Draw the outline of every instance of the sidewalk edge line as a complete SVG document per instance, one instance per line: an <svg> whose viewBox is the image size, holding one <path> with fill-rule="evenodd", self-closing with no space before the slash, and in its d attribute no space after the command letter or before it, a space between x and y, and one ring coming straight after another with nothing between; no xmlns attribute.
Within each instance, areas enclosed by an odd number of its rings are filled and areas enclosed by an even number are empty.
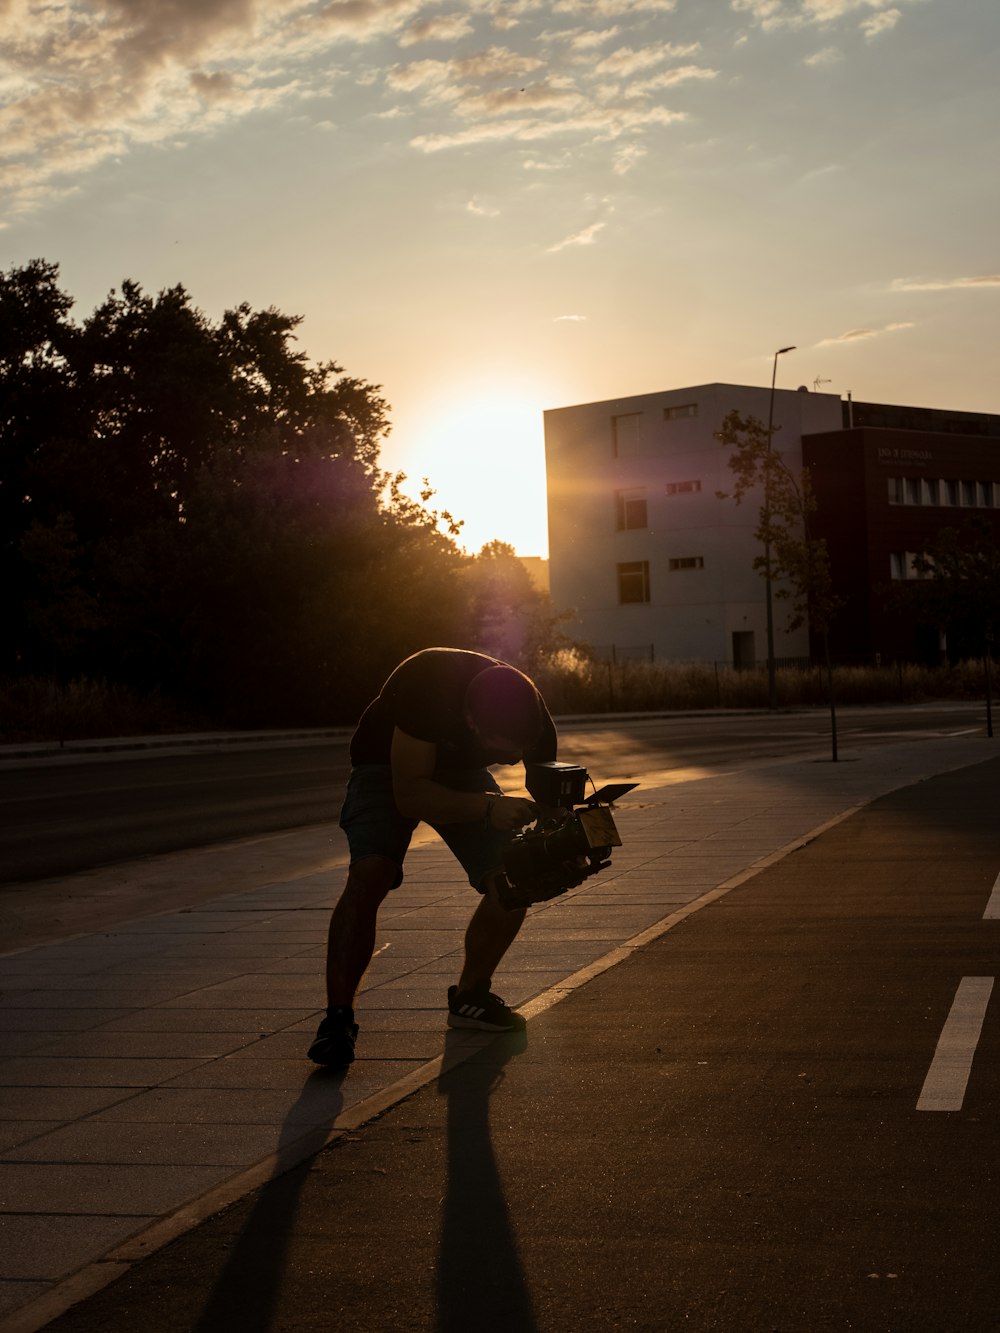
<svg viewBox="0 0 1000 1333"><path fill-rule="evenodd" d="M318 1153L346 1133L361 1127L423 1088L442 1072L445 1058L443 1053L338 1115L329 1126L306 1129L302 1135L258 1163L239 1172L166 1217L161 1218L57 1284L53 1288L0 1321L0 1333L37 1333L67 1310L125 1274L130 1267L231 1204ZM518 1008L528 1018L536 1017L599 975L627 959L631 954L858 812L868 803L852 806L768 855L666 916ZM449 1056L448 1068L455 1067L492 1042L496 1034L469 1034L470 1040Z"/></svg>
<svg viewBox="0 0 1000 1333"><path fill-rule="evenodd" d="M754 862L747 868L681 907L558 983L519 1008L526 1018L535 1017L588 982L625 960L634 952L660 937L695 913L717 901L795 851L799 850L823 834L863 809L864 803L849 808L806 833Z"/></svg>

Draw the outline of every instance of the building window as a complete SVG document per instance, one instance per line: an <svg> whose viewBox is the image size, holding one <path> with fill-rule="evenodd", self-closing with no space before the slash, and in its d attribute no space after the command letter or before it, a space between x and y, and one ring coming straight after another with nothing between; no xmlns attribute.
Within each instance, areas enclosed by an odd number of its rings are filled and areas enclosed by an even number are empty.
<svg viewBox="0 0 1000 1333"><path fill-rule="evenodd" d="M946 502L949 506L959 506L961 502L959 484L957 480L945 480Z"/></svg>
<svg viewBox="0 0 1000 1333"><path fill-rule="evenodd" d="M682 494L699 493L701 490L701 483L699 479L676 482L668 482L665 486L665 491L666 495L671 496Z"/></svg>
<svg viewBox="0 0 1000 1333"><path fill-rule="evenodd" d="M623 490L615 492L616 520L617 531L644 529L648 526L647 517L647 505L644 487L628 490Z"/></svg>
<svg viewBox="0 0 1000 1333"><path fill-rule="evenodd" d="M617 565L619 604L629 604L648 603L650 599L649 565L647 561L621 563Z"/></svg>
<svg viewBox="0 0 1000 1333"><path fill-rule="evenodd" d="M664 420L668 421L673 420L692 418L697 417L698 413L697 403L687 403L676 405L668 406L664 408Z"/></svg>
<svg viewBox="0 0 1000 1333"><path fill-rule="evenodd" d="M633 455L639 452L639 426L642 413L630 413L611 417L614 455L618 458Z"/></svg>
<svg viewBox="0 0 1000 1333"><path fill-rule="evenodd" d="M905 503L909 505L919 505L921 502L921 482L920 478L907 477L904 480Z"/></svg>
<svg viewBox="0 0 1000 1333"><path fill-rule="evenodd" d="M991 482L979 482L979 507L992 508L994 503L994 484Z"/></svg>
<svg viewBox="0 0 1000 1333"><path fill-rule="evenodd" d="M933 577L930 573L921 573L915 568L916 553L910 551L890 553L890 577L894 580L907 580L927 578Z"/></svg>
<svg viewBox="0 0 1000 1333"><path fill-rule="evenodd" d="M925 479L922 484L923 490L923 504L933 506L939 506L941 502L940 497L940 482L936 479Z"/></svg>
<svg viewBox="0 0 1000 1333"><path fill-rule="evenodd" d="M704 558L701 556L689 556L669 559L669 568L671 572L690 569L700 569L704 568Z"/></svg>
<svg viewBox="0 0 1000 1333"><path fill-rule="evenodd" d="M967 480L962 480L961 485L962 501L962 505L968 507L975 507L976 503L976 485L975 481Z"/></svg>
<svg viewBox="0 0 1000 1333"><path fill-rule="evenodd" d="M899 477L888 477L888 498L889 504L901 504L904 502L903 491L903 480Z"/></svg>

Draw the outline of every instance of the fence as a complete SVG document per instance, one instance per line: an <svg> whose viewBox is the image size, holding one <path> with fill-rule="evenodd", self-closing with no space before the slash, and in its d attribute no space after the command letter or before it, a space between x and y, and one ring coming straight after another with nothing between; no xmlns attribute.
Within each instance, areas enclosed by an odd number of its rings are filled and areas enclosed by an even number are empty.
<svg viewBox="0 0 1000 1333"><path fill-rule="evenodd" d="M568 655L538 672L537 680L552 710L561 713L673 711L713 708L756 708L769 706L766 662L736 670L729 662L686 662L650 660L648 650L641 656L621 657L621 645L616 645L614 657ZM933 668L894 660L877 664L834 661L834 693L839 703L872 704L947 698L976 698L986 694L989 709L992 687L990 666L975 659L954 666ZM796 658L779 660L777 682L779 707L818 706L829 702L829 683L825 665Z"/></svg>

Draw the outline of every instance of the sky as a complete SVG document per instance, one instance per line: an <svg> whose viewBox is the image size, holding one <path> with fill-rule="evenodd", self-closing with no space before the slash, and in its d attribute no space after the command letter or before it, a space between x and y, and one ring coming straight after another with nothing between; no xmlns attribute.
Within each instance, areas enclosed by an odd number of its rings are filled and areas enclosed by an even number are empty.
<svg viewBox="0 0 1000 1333"><path fill-rule="evenodd" d="M1000 413L1000 6L996 0L220 0L0 0L0 269L41 258L57 264L79 321L127 278L153 293L180 282L210 319L243 302L302 316L298 348L381 388L393 411L381 465L407 474L410 494L427 478L437 507L464 521L460 543L471 551L499 538L526 555L547 554L542 411L550 408L713 382L769 385L776 348L796 345L779 363L779 384L870 400Z"/></svg>

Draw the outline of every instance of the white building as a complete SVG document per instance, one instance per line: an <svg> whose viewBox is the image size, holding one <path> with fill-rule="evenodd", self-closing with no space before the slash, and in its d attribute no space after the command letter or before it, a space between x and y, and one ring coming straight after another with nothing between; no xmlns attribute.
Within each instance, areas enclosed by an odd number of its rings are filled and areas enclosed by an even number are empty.
<svg viewBox="0 0 1000 1333"><path fill-rule="evenodd" d="M732 490L729 452L714 436L732 409L767 423L771 388L711 384L546 411L545 424L551 595L556 608L573 607L579 622L569 632L607 656L750 664L766 659L765 583L751 565L761 549L753 537L760 501L751 496L739 507L716 492ZM801 435L843 429L842 406L839 396L801 391L777 390L774 396L775 445L793 469L801 466ZM775 658L808 656L808 630L786 634L783 602L774 602Z"/></svg>

